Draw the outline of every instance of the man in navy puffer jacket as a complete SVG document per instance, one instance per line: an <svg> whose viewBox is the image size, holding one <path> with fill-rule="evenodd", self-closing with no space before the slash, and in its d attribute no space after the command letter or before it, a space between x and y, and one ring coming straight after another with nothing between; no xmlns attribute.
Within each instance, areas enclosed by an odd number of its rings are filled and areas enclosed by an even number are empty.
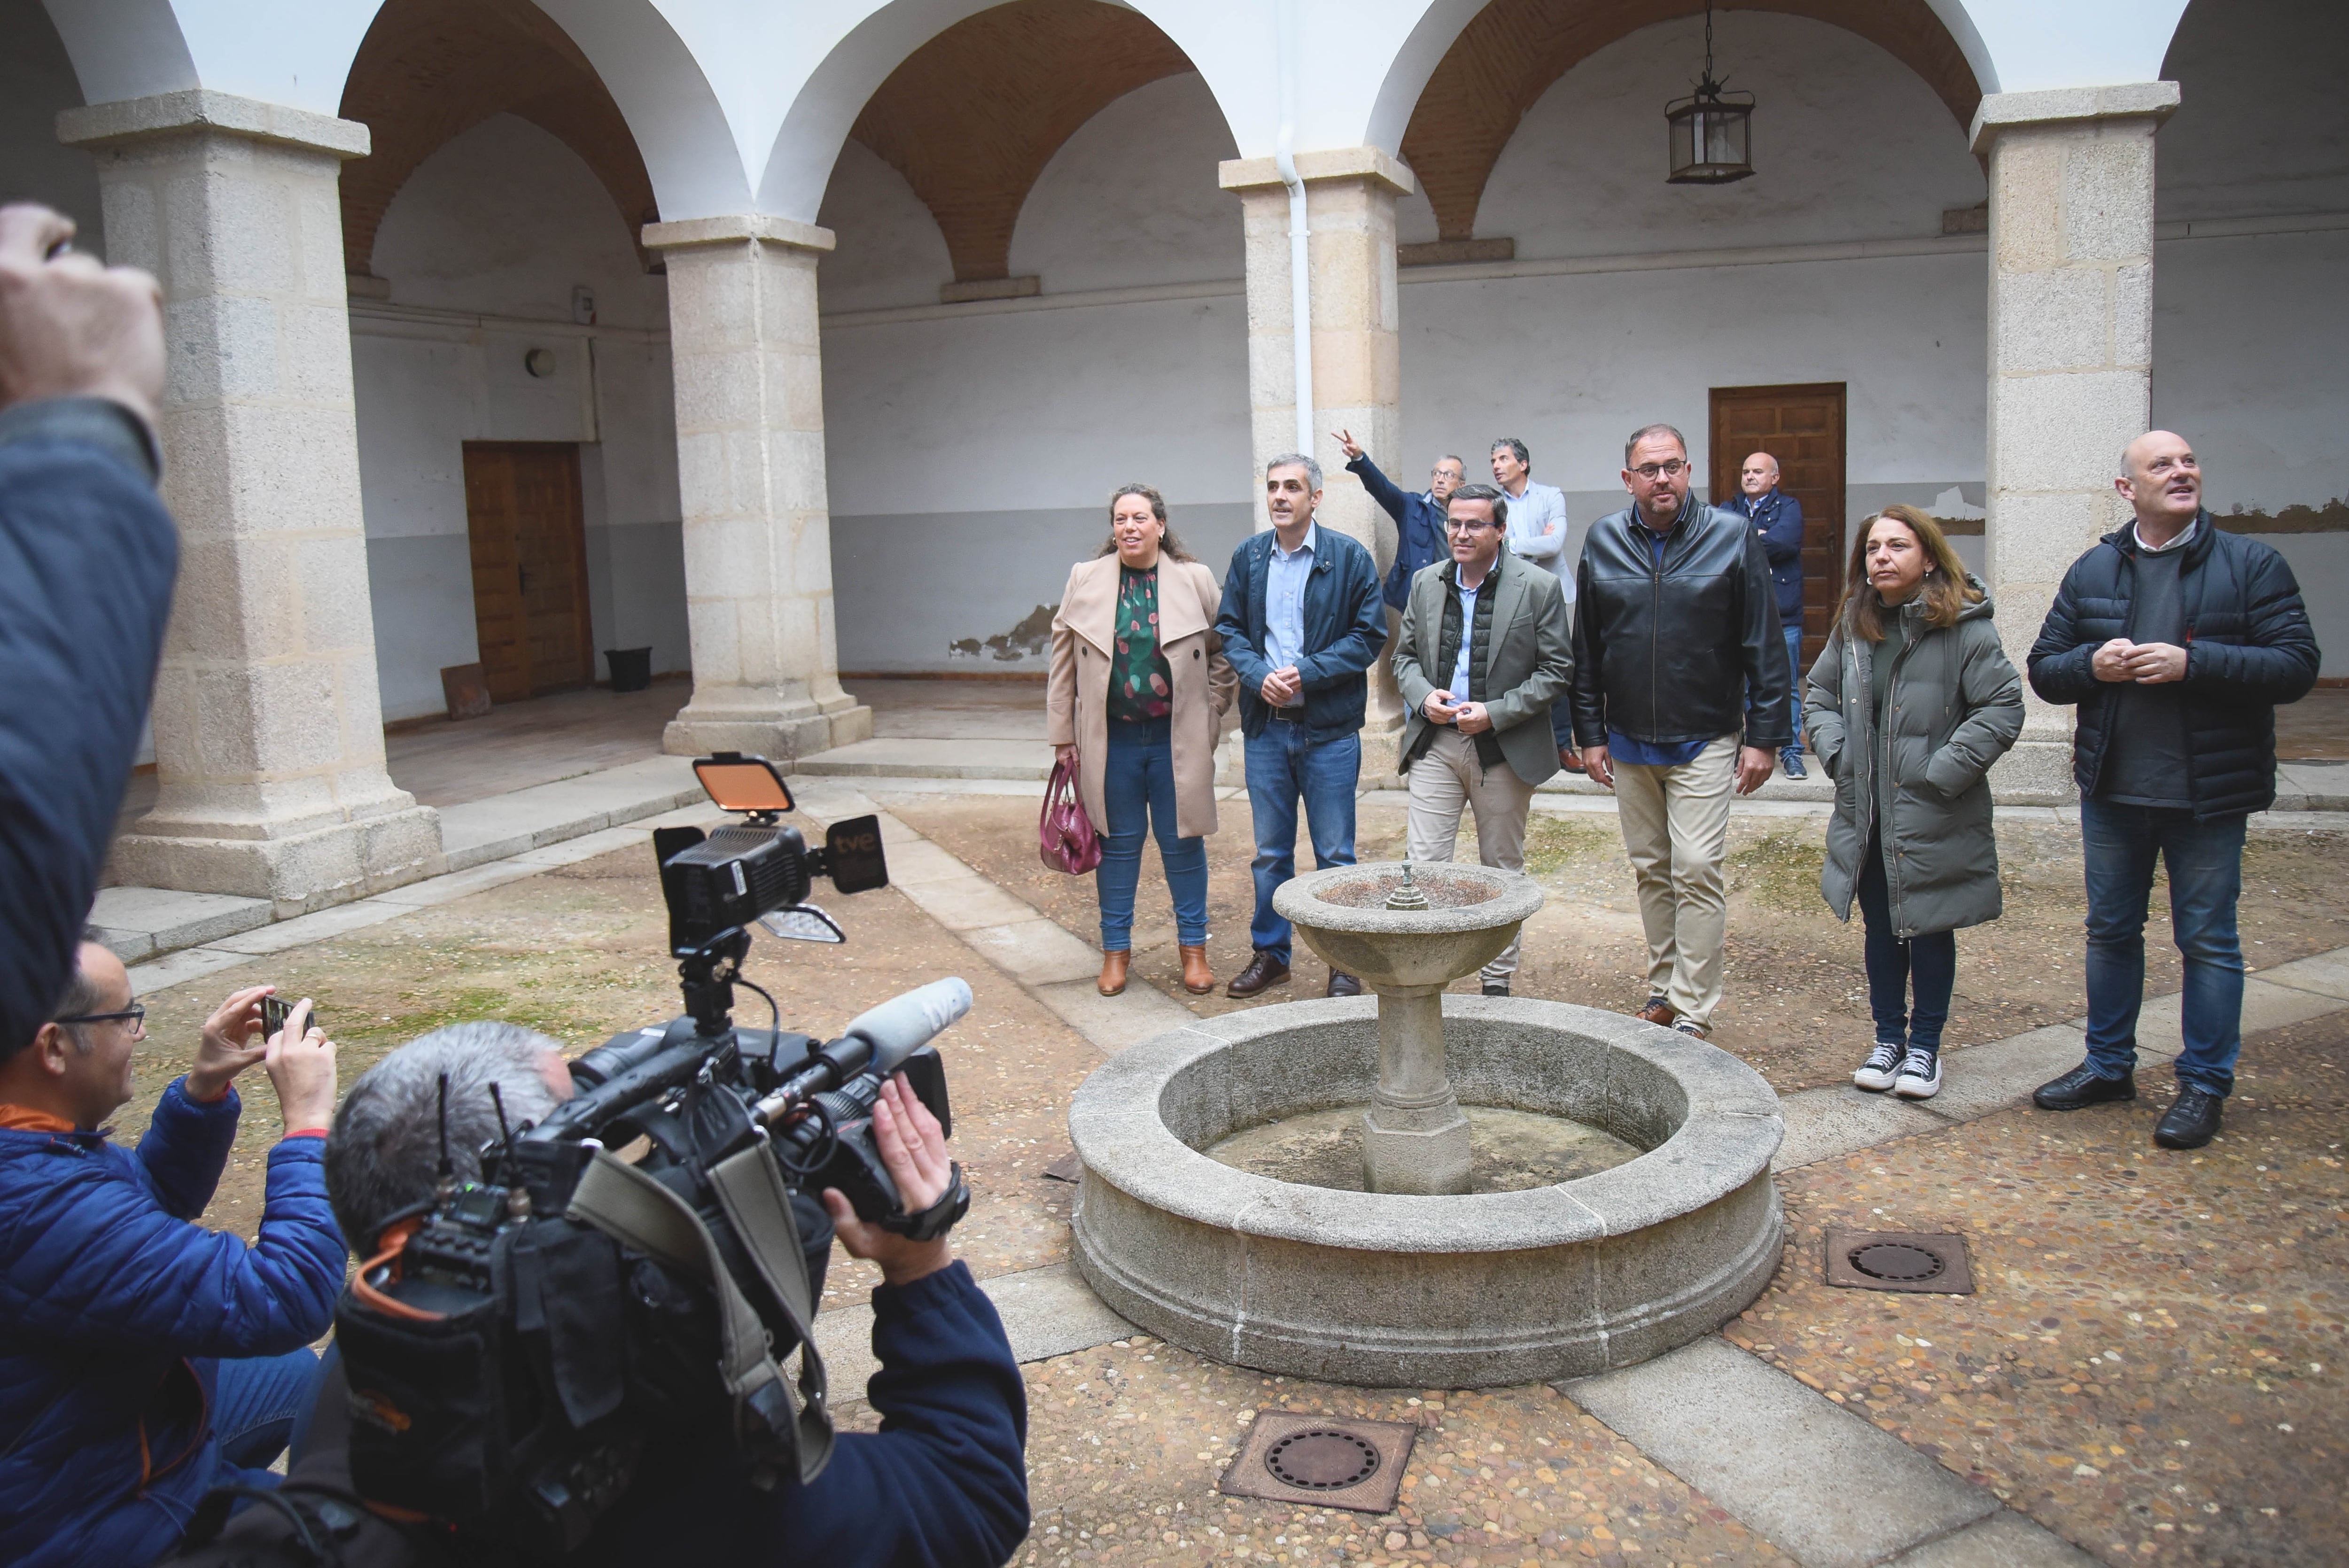
<svg viewBox="0 0 2349 1568"><path fill-rule="evenodd" d="M2038 1108L2062 1111L2135 1099L2136 1034L2144 985L2144 933L2157 857L2168 870L2174 935L2183 959L2182 1051L2174 1066L2180 1091L2154 1130L2162 1148L2199 1149L2218 1133L2240 1049L2244 968L2237 916L2247 815L2273 804L2275 775L2274 706L2303 697L2318 676L2320 654L2292 569L2271 545L2222 531L2202 505L2202 472L2187 441L2172 432L2151 431L2129 444L2116 487L2136 512L2134 524L2107 535L2069 568L2028 659L2030 684L2044 702L2078 705L2074 744L2088 901L2086 1060L2033 1093Z"/></svg>

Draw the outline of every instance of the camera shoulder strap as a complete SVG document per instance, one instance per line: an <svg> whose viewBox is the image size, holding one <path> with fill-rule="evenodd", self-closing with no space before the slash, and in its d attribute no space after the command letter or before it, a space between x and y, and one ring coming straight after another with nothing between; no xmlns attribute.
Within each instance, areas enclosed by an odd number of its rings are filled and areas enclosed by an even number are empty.
<svg viewBox="0 0 2349 1568"><path fill-rule="evenodd" d="M802 1483L811 1480L828 1464L834 1436L828 1408L828 1376L811 1328L815 1313L804 1254L786 1187L768 1146L762 1142L744 1149L709 1170L709 1181L741 1244L782 1309L802 1346L797 1450Z"/></svg>
<svg viewBox="0 0 2349 1568"><path fill-rule="evenodd" d="M579 1180L566 1214L710 1286L718 1305L721 1348L719 1373L734 1403L738 1438L752 1429L753 1422L794 1443L802 1481L812 1480L831 1457L832 1428L821 1397L824 1385L821 1358L811 1338L802 1336L802 1391L812 1386L816 1395L805 1409L792 1413L789 1387L772 1356L766 1326L729 1271L715 1241L695 1210L667 1186L604 1151L598 1151ZM755 1257L762 1250L748 1233L741 1238ZM766 1258L760 1257L762 1273L772 1273ZM775 1420L775 1414L791 1414L796 1418Z"/></svg>

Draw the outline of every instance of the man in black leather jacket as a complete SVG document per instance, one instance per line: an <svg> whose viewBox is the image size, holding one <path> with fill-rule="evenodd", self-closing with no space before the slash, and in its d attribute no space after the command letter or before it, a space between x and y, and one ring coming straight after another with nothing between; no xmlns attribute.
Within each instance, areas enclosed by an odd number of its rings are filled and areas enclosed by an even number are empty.
<svg viewBox="0 0 2349 1568"><path fill-rule="evenodd" d="M1775 752L1792 743L1791 680L1773 580L1761 540L1740 517L1692 499L1685 438L1670 425L1649 425L1628 441L1622 480L1635 504L1592 525L1579 562L1573 694L1573 727L1590 778L1615 789L1628 853L1634 867L1650 957L1648 998L1637 1016L1704 1038L1721 995L1725 896L1723 871L1731 792L1749 794L1770 776Z"/></svg>

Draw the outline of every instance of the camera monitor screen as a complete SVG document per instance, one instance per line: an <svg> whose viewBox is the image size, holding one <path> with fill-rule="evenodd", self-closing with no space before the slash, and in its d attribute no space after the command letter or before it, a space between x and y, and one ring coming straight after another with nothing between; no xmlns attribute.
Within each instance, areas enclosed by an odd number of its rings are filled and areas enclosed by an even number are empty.
<svg viewBox="0 0 2349 1568"><path fill-rule="evenodd" d="M698 778L714 803L728 811L790 811L794 802L779 769L767 758L721 752L714 757L698 759L694 766Z"/></svg>

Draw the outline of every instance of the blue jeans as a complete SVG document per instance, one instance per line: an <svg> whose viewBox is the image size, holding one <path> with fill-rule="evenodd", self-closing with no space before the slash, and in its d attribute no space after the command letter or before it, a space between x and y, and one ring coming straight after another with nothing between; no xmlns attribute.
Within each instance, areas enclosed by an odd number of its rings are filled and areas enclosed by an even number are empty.
<svg viewBox="0 0 2349 1568"><path fill-rule="evenodd" d="M288 1446L298 1427L305 1429L323 1371L318 1354L305 1346L280 1356L219 1361L212 1424L220 1443L221 1468L213 1483L274 1488L281 1479L265 1468Z"/></svg>
<svg viewBox="0 0 2349 1568"><path fill-rule="evenodd" d="M1799 624L1783 628L1792 670L1791 705L1794 741L1781 751L1781 756L1799 756L1802 752L1805 672L1801 657L1803 633Z"/></svg>
<svg viewBox="0 0 2349 1568"><path fill-rule="evenodd" d="M1245 744L1245 768L1257 846L1252 867L1257 906L1250 930L1251 944L1286 966L1292 956L1292 926L1273 909L1273 892L1294 876L1299 801L1302 799L1318 869L1354 864L1355 804L1361 761L1360 735L1350 733L1313 745L1305 725L1274 720Z"/></svg>
<svg viewBox="0 0 2349 1568"><path fill-rule="evenodd" d="M1955 960L1954 932L1928 933L1904 941L1896 935L1879 838L1873 835L1864 856L1856 891L1864 919L1864 955L1877 1040L1937 1053L1953 993ZM1909 1006L1913 985L1914 1007Z"/></svg>
<svg viewBox="0 0 2349 1568"><path fill-rule="evenodd" d="M1207 939L1208 871L1204 837L1177 837L1177 807L1167 717L1133 721L1110 720L1102 781L1109 831L1101 838L1102 856L1096 873L1103 952L1129 950L1145 829L1154 830L1175 912L1180 944L1201 946Z"/></svg>
<svg viewBox="0 0 2349 1568"><path fill-rule="evenodd" d="M2240 814L2198 821L2188 810L2137 807L2088 799L2081 803L2088 907L2085 976L2088 1006L2087 1062L2106 1078L2118 1078L2133 1070L2145 970L2143 936L2157 854L2168 869L2174 938L2183 958L2182 1051L2175 1068L2179 1084L2223 1097L2230 1093L2240 1048L2244 967L2236 918L2247 818Z"/></svg>

